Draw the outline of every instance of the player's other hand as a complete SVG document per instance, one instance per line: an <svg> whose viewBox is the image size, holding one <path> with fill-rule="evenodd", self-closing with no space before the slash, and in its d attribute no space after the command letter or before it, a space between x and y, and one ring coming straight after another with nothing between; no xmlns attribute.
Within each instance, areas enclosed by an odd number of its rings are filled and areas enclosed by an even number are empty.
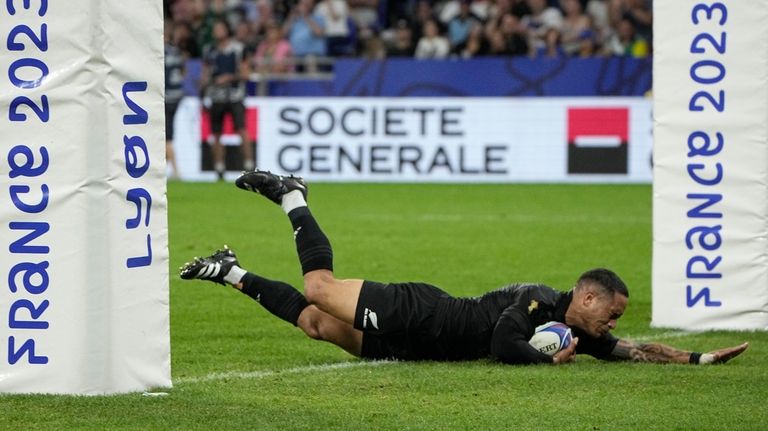
<svg viewBox="0 0 768 431"><path fill-rule="evenodd" d="M572 342L569 346L555 354L553 358L553 364L557 365L571 362L575 360L576 350L575 350L578 343L578 339L579 338L575 337Z"/></svg>
<svg viewBox="0 0 768 431"><path fill-rule="evenodd" d="M725 348L713 351L703 354L700 360L700 364L711 364L724 363L733 358L739 355L749 347L749 343L746 342L742 344L734 347Z"/></svg>

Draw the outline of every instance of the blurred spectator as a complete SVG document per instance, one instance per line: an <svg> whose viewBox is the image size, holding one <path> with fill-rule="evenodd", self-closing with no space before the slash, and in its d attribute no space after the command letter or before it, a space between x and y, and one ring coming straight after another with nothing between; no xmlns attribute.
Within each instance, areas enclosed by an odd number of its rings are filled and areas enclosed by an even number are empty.
<svg viewBox="0 0 768 431"><path fill-rule="evenodd" d="M480 21L485 21L489 16L492 5L490 0L449 0L445 1L438 1L435 8L438 12L438 18L441 24L446 25L459 14L463 3L468 5L470 14Z"/></svg>
<svg viewBox="0 0 768 431"><path fill-rule="evenodd" d="M415 49L413 41L411 28L405 20L402 19L397 22L393 39L387 47L386 54L389 57L413 57Z"/></svg>
<svg viewBox="0 0 768 431"><path fill-rule="evenodd" d="M551 58L561 58L567 56L561 44L561 34L556 28L549 28L545 34L545 46L538 48L534 54L534 57Z"/></svg>
<svg viewBox="0 0 768 431"><path fill-rule="evenodd" d="M612 31L610 22L609 11L607 0L588 0L585 10L588 16L590 17L595 34L594 36L595 42L599 44L608 39Z"/></svg>
<svg viewBox="0 0 768 431"><path fill-rule="evenodd" d="M253 66L255 71L260 74L280 74L289 72L293 70L293 66L291 59L293 53L290 43L283 36L282 28L276 22L271 22L266 25L266 37L258 46L253 58Z"/></svg>
<svg viewBox="0 0 768 431"><path fill-rule="evenodd" d="M579 49L576 55L581 58L588 58L596 56L598 53L598 48L597 43L596 36L593 31L587 30L580 35L579 42Z"/></svg>
<svg viewBox="0 0 768 431"><path fill-rule="evenodd" d="M461 58L470 58L487 55L489 52L489 47L484 35L482 26L478 25L471 30L464 48L460 52Z"/></svg>
<svg viewBox="0 0 768 431"><path fill-rule="evenodd" d="M318 71L317 61L317 57L323 57L327 55L327 50L325 36L325 23L322 17L313 13L314 4L314 0L300 0L294 7L284 25L284 30L289 40L295 56L303 60L303 64L298 69L314 72Z"/></svg>
<svg viewBox="0 0 768 431"><path fill-rule="evenodd" d="M441 1L435 2L434 7L437 12L437 17L441 25L446 25L455 17L459 14L460 4L465 0L448 0L446 1Z"/></svg>
<svg viewBox="0 0 768 431"><path fill-rule="evenodd" d="M375 33L363 41L362 57L366 59L373 60L381 60L386 58L386 48L382 39Z"/></svg>
<svg viewBox="0 0 768 431"><path fill-rule="evenodd" d="M327 42L327 47L328 55L335 57L353 55L355 42L350 40L350 22L348 6L346 0L321 0L315 8L315 14L323 18L325 24L325 34Z"/></svg>
<svg viewBox="0 0 768 431"><path fill-rule="evenodd" d="M193 44L197 49L194 51L190 51L190 55L195 58L200 58L205 44L210 42L210 28L206 26L205 17L206 6L203 0L188 0L187 18L187 22L190 26Z"/></svg>
<svg viewBox="0 0 768 431"><path fill-rule="evenodd" d="M317 71L316 58L360 55L367 58L394 57L445 58L442 47L444 38L448 40L451 53L465 59L486 55L560 55L552 44L555 29L559 35L559 49L572 56L587 56L604 54L643 56L650 54L652 31L652 0L324 0L164 0L165 14L181 34L188 33L188 37L180 37L177 44L193 57L201 55L200 49L206 41L212 41L212 23L223 18L235 29L235 37L250 53L265 39L269 23L282 22L285 36L299 62L299 70ZM272 41L270 51L281 57L286 50ZM436 24L436 35L425 36L424 29ZM387 22L395 23L389 28L382 27Z"/></svg>
<svg viewBox="0 0 768 431"><path fill-rule="evenodd" d="M521 21L527 29L529 49L534 52L541 48L546 46L546 34L549 29L561 30L563 22L563 18L559 9L547 6L547 0L527 0L527 4L530 9L530 14L523 17Z"/></svg>
<svg viewBox="0 0 768 431"><path fill-rule="evenodd" d="M176 0L169 3L168 0L165 0L167 14L165 18L170 20L174 23L183 22L190 22L192 18L192 14L194 6L193 4L193 0Z"/></svg>
<svg viewBox="0 0 768 431"><path fill-rule="evenodd" d="M379 0L347 0L349 7L349 13L355 24L358 30L359 37L362 39L366 39L373 36L374 33L380 30L378 10L379 4Z"/></svg>
<svg viewBox="0 0 768 431"><path fill-rule="evenodd" d="M475 0L470 2L471 4L470 9L472 14L478 18L481 22L485 22L489 18L493 2L490 0Z"/></svg>
<svg viewBox="0 0 768 431"><path fill-rule="evenodd" d="M204 11L200 23L200 27L195 30L198 32L198 43L202 48L215 42L215 37L213 33L213 28L216 22L220 20L225 21L230 29L233 28L228 18L225 0L197 0L203 4ZM207 7L204 6L207 2Z"/></svg>
<svg viewBox="0 0 768 431"><path fill-rule="evenodd" d="M499 18L499 22L497 27L487 27L486 34L489 40L489 54L496 56L514 56L527 55L529 52L529 46L527 40L527 29L516 16L511 13L507 13Z"/></svg>
<svg viewBox="0 0 768 431"><path fill-rule="evenodd" d="M214 22L213 31L214 42L204 49L203 68L201 83L203 85L205 97L210 100L210 111L211 129L214 136L213 151L214 168L220 180L224 178L225 166L225 151L221 141L225 113L230 113L237 131L241 138L241 150L243 158L243 169L252 171L254 164L254 159L245 124L245 109L243 103L245 96L245 80L248 74L247 64L244 60L244 49L242 44L233 39L229 25L225 20L220 19Z"/></svg>
<svg viewBox="0 0 768 431"><path fill-rule="evenodd" d="M412 37L414 45L416 45L423 35L423 31L425 24L428 20L437 20L433 10L431 2L427 0L421 0L417 3L415 15L411 22Z"/></svg>
<svg viewBox="0 0 768 431"><path fill-rule="evenodd" d="M560 0L561 6L565 14L560 32L560 36L562 48L566 54L573 55L577 53L580 47L580 38L582 33L591 29L591 23L590 18L584 13L580 0Z"/></svg>
<svg viewBox="0 0 768 431"><path fill-rule="evenodd" d="M489 42L489 47L488 54L491 56L513 56L509 49L508 43L500 31L496 31L487 35Z"/></svg>
<svg viewBox="0 0 768 431"><path fill-rule="evenodd" d="M392 0L385 0L386 16L380 18L380 23L384 19L385 22L394 24L391 26L394 27L399 20L408 20L416 14L417 5L419 0L402 0L398 1Z"/></svg>
<svg viewBox="0 0 768 431"><path fill-rule="evenodd" d="M234 30L240 22L245 21L245 9L243 6L243 0L210 0L216 5L216 9L220 10L224 17Z"/></svg>
<svg viewBox="0 0 768 431"><path fill-rule="evenodd" d="M183 87L185 70L184 65L188 54L180 49L179 44L180 38L186 36L181 32L176 30L176 25L166 20L164 32L164 40L165 98L166 161L168 165L170 177L175 179L179 177L173 145L174 133L174 118L180 102L184 95L184 91ZM182 24L176 24L181 28Z"/></svg>
<svg viewBox="0 0 768 431"><path fill-rule="evenodd" d="M236 25L235 30L234 39L243 45L245 57L250 57L255 51L258 43L255 38L251 30L251 27L247 21L241 21Z"/></svg>
<svg viewBox="0 0 768 431"><path fill-rule="evenodd" d="M446 58L450 52L450 46L448 40L439 34L439 28L436 20L431 19L424 22L423 35L416 46L415 53L415 58L422 59L437 59Z"/></svg>
<svg viewBox="0 0 768 431"><path fill-rule="evenodd" d="M276 22L271 0L246 0L245 4L245 20L248 24L250 28L251 36L256 46L266 38L267 26L271 23Z"/></svg>
<svg viewBox="0 0 768 431"><path fill-rule="evenodd" d="M200 49L197 45L191 28L188 22L182 21L171 23L166 22L166 25L172 26L173 35L172 40L175 46L181 50L187 58L192 57L199 57Z"/></svg>
<svg viewBox="0 0 768 431"><path fill-rule="evenodd" d="M513 0L496 0L495 3L494 8L492 8L491 15L493 17L499 18L504 15L512 12Z"/></svg>
<svg viewBox="0 0 768 431"><path fill-rule="evenodd" d="M519 19L527 15L531 15L531 11L527 4L526 0L495 0L494 4L489 7L488 18L491 19L498 19L502 16L510 13Z"/></svg>
<svg viewBox="0 0 768 431"><path fill-rule="evenodd" d="M464 48L471 32L476 27L481 27L480 20L470 13L470 0L461 0L459 7L458 14L451 19L448 24L448 39L451 47L451 51L455 53L461 52Z"/></svg>
<svg viewBox="0 0 768 431"><path fill-rule="evenodd" d="M258 3L262 0L240 0L241 9L243 14L243 20L252 23L259 20L259 7ZM269 4L269 0L265 1Z"/></svg>
<svg viewBox="0 0 768 431"><path fill-rule="evenodd" d="M638 37L649 43L652 39L652 0L610 0L609 7L611 19L614 27L619 29L621 20L628 20L632 25Z"/></svg>
<svg viewBox="0 0 768 431"><path fill-rule="evenodd" d="M640 58L646 57L649 53L649 47L646 40L636 34L634 26L630 20L625 18L621 20L618 25L617 32L609 38L605 47L608 54L621 56L624 55Z"/></svg>

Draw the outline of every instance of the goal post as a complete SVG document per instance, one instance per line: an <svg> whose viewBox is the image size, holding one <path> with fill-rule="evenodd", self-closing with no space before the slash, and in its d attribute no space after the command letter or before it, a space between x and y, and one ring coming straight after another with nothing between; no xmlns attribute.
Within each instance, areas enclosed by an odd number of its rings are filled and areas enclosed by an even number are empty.
<svg viewBox="0 0 768 431"><path fill-rule="evenodd" d="M768 1L712 0L654 1L654 132L652 326L695 330L720 329L743 330L768 330L768 25Z"/></svg>
<svg viewBox="0 0 768 431"><path fill-rule="evenodd" d="M0 37L7 45L0 58L0 149L3 245L0 260L5 285L0 294L0 393L104 394L128 392L171 386L170 359L167 225L165 188L163 74L163 17L161 0L104 1L100 0L6 0L0 7Z"/></svg>

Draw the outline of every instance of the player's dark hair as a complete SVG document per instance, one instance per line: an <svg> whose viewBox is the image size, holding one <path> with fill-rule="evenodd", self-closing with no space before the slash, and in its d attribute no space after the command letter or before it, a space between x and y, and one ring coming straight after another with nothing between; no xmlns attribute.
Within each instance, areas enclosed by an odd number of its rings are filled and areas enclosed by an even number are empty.
<svg viewBox="0 0 768 431"><path fill-rule="evenodd" d="M603 268L596 268L583 273L578 280L576 285L580 286L586 282L592 282L600 286L604 293L613 294L617 293L629 298L629 293L626 285L617 274L610 270Z"/></svg>

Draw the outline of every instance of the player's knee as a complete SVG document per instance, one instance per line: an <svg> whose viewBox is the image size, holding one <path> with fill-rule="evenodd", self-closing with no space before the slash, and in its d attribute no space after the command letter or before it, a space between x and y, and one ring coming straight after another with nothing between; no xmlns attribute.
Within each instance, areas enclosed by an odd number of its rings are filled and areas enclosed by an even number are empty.
<svg viewBox="0 0 768 431"><path fill-rule="evenodd" d="M307 336L313 339L319 340L321 339L320 326L320 317L319 310L314 306L308 306L299 318L298 325Z"/></svg>
<svg viewBox="0 0 768 431"><path fill-rule="evenodd" d="M330 271L319 270L307 273L304 277L304 286L305 296L308 302L315 305L327 303L328 297L330 293L330 288L335 281L335 279Z"/></svg>
<svg viewBox="0 0 768 431"><path fill-rule="evenodd" d="M310 338L316 340L322 340L320 329L320 328L314 321L313 324L306 326L302 328L306 335Z"/></svg>
<svg viewBox="0 0 768 431"><path fill-rule="evenodd" d="M320 317L318 318L312 319L310 323L307 327L303 328L306 335L311 338L315 340L326 341L332 339L334 329L333 325L329 322L327 318Z"/></svg>

